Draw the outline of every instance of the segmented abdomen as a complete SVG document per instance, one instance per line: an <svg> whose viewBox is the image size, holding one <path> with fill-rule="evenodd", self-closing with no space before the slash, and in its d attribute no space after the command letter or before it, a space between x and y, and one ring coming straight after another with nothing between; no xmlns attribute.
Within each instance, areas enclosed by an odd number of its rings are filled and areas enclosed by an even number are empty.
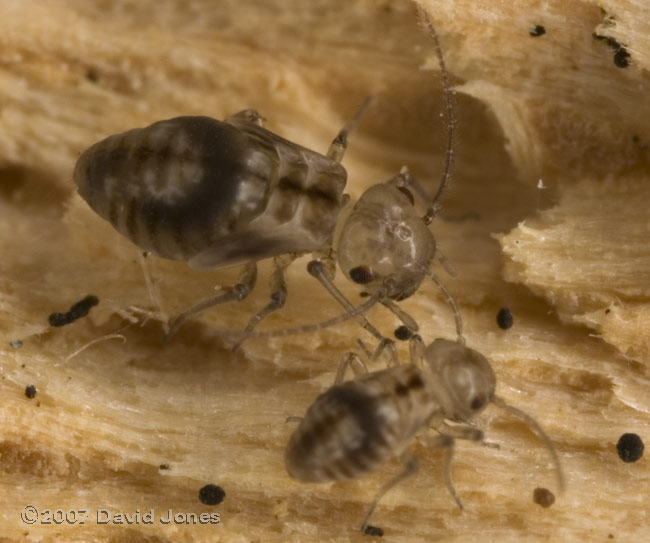
<svg viewBox="0 0 650 543"><path fill-rule="evenodd" d="M272 145L251 144L250 138L230 124L205 117L178 117L112 136L92 146L81 155L75 168L74 179L82 196L98 214L109 221L120 232L140 247L166 258L184 260L210 247L220 238L242 229L265 209L271 184L276 180L280 161L277 151Z"/></svg>
<svg viewBox="0 0 650 543"><path fill-rule="evenodd" d="M289 475L301 481L316 482L343 480L357 478L373 471L393 456L402 452L416 432L428 421L436 406L429 396L419 371L415 366L407 365L367 375L355 381L350 381L333 387L317 398L291 437L285 453L285 464Z"/></svg>

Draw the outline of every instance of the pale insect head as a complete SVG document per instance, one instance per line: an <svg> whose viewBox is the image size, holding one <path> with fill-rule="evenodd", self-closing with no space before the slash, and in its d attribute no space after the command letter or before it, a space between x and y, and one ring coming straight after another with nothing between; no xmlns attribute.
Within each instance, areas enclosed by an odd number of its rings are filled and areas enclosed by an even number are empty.
<svg viewBox="0 0 650 543"><path fill-rule="evenodd" d="M447 418L459 421L467 421L479 414L494 398L496 383L496 378L491 366L486 358L480 353L457 342L443 339L437 339L425 349L424 357L426 362L430 367L441 389L441 404Z"/></svg>
<svg viewBox="0 0 650 543"><path fill-rule="evenodd" d="M420 216L416 215L409 192L388 184L374 185L364 192L349 214L337 236L337 255L340 268L350 280L363 286L364 292L371 294L381 293L386 297L398 300L407 298L416 291L426 274L435 253L435 240Z"/></svg>

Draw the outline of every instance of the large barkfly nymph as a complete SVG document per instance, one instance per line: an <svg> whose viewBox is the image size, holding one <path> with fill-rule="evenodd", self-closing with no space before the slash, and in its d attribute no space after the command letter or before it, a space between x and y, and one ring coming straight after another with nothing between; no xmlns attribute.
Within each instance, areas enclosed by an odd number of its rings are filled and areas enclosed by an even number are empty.
<svg viewBox="0 0 650 543"><path fill-rule="evenodd" d="M439 210L441 198L449 183L453 151L454 123L448 77L437 35L426 14L420 12L434 40L442 75L448 122L448 140L443 178L433 200L405 170L387 182L371 186L353 206L344 191L348 174L340 163L347 145L348 135L371 100L367 99L335 138L325 156L284 139L263 127L260 113L248 109L221 121L206 117L178 117L108 137L92 146L80 156L73 175L79 191L90 207L140 248L164 258L185 261L194 269L212 269L241 264L239 282L181 312L171 323L170 336L189 317L214 305L244 299L253 289L257 276L257 261L273 257L270 302L251 318L238 343L244 341L263 318L284 305L287 294L285 270L301 254L314 253L308 269L349 312L353 310L332 282L337 263L347 278L362 286L369 299L364 309L378 302L389 308L410 328L417 328L417 323L394 303L413 295L427 274L439 285L449 302L450 295L429 269L436 255L435 239L427 227ZM384 346L389 343L358 311L354 315ZM412 189L428 207L423 217L416 213Z"/></svg>

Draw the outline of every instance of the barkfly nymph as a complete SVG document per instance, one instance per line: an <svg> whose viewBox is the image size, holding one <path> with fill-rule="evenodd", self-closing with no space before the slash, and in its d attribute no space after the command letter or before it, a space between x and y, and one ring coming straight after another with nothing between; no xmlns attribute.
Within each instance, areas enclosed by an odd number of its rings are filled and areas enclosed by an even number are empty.
<svg viewBox="0 0 650 543"><path fill-rule="evenodd" d="M237 344L248 338L261 320L284 305L287 294L285 270L297 257L311 252L314 256L307 269L348 311L352 310L332 282L337 263L347 278L363 287L363 293L370 296L365 308L380 302L396 314L408 327L416 329L417 323L393 302L412 296L428 273L451 300L445 289L429 269L436 255L435 239L427 227L440 208L440 201L450 179L454 122L449 81L437 35L425 13L420 12L433 38L442 74L448 122L448 139L444 172L437 193L432 200L413 176L404 171L386 182L371 186L353 206L344 191L348 174L341 164L349 134L370 102L367 98L335 138L325 156L283 138L263 127L260 113L247 109L221 121L206 117L178 117L108 137L85 150L77 162L73 176L79 192L92 209L137 246L160 257L187 262L191 268L206 270L242 264L238 283L186 309L172 320L169 336L189 317L216 304L242 300L253 290L257 277L257 261L274 258L270 279L271 301L250 319ZM366 329L385 344L389 342L359 312L355 314ZM416 213L412 190L428 207L423 217Z"/></svg>
<svg viewBox="0 0 650 543"><path fill-rule="evenodd" d="M455 341L437 339L425 347L419 335L415 334L410 340L410 364L399 365L396 358L388 369L369 373L363 361L354 353L349 353L339 366L334 385L316 399L303 418L290 417L301 422L290 438L285 453L285 463L289 476L303 482L341 481L359 478L376 470L394 456L403 462L403 470L386 482L375 495L361 526L362 533L368 535L383 535L383 530L368 523L382 496L400 482L418 471L418 459L407 450L415 439L429 447L444 447L442 471L445 486L459 507L464 508L451 480L451 464L455 439L466 439L494 447L498 446L484 441L484 433L470 423L491 403L518 417L539 435L551 453L555 466L559 488L564 489L564 478L556 451L548 436L531 416L507 403L495 394L496 377L490 363L481 353L466 346L461 336ZM348 367L357 375L354 380L343 382Z"/></svg>

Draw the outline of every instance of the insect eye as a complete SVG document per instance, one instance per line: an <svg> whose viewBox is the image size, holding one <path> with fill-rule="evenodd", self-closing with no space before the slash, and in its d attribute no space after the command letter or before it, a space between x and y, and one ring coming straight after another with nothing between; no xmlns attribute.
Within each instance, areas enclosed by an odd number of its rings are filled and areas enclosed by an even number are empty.
<svg viewBox="0 0 650 543"><path fill-rule="evenodd" d="M485 396L481 395L479 395L474 398L471 403L471 409L473 410L477 410L481 408L485 405L486 401L486 400Z"/></svg>
<svg viewBox="0 0 650 543"><path fill-rule="evenodd" d="M374 275L369 267L363 266L358 266L349 270L349 275L352 281L358 284L367 284L374 280Z"/></svg>

